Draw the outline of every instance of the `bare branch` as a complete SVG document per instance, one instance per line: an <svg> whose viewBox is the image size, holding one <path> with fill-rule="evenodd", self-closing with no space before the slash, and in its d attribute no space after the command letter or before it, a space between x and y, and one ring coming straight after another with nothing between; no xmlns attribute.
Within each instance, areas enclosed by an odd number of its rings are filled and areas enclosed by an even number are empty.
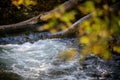
<svg viewBox="0 0 120 80"><path fill-rule="evenodd" d="M27 29L25 28L29 29L30 26L31 28L31 26L28 25L32 25L36 24L41 21L45 21L51 18L52 16L50 18L50 15L56 12L60 12L61 8L64 8L65 12L67 10L69 10L77 4L79 0L69 0L65 2L59 6L59 7L52 10L48 12L44 13L42 13L36 16L25 21L20 22L15 24L5 25L0 26L0 33L4 33L5 31L5 33L10 31L13 30L13 31L19 29ZM33 27L34 27L33 25L32 28Z"/></svg>

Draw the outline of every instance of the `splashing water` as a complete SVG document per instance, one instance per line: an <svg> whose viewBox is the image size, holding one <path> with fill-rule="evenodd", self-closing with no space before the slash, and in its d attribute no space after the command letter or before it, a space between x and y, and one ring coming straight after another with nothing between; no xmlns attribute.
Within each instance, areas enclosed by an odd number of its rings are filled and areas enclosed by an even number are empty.
<svg viewBox="0 0 120 80"><path fill-rule="evenodd" d="M28 78L34 80L34 79L37 80L90 80L90 77L86 76L84 72L81 69L81 65L79 63L79 58L76 58L72 61L60 61L57 56L62 52L66 50L68 50L76 47L70 46L72 45L72 41L70 40L65 41L65 42L58 39L53 39L49 40L49 39L47 40L40 40L34 43L33 44L28 42L20 45L16 44L14 44L0 45L0 65L2 61L2 63L4 63L7 68L6 70L11 71L20 75L26 79Z"/></svg>

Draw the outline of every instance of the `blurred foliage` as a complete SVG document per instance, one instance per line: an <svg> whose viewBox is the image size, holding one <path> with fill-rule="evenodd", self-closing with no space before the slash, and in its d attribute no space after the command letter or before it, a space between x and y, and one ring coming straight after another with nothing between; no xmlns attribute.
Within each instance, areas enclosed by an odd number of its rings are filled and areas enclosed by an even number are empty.
<svg viewBox="0 0 120 80"><path fill-rule="evenodd" d="M108 59L112 56L109 55L111 55L111 51L112 49L115 53L116 52L120 53L120 43L119 43L116 45L112 43L112 44L109 43L113 40L110 39L114 37L113 36L117 35L117 37L120 37L120 23L119 25L120 19L120 11L118 10L119 11L115 11L107 4L109 3L103 3L103 4L99 6L101 7L96 7L96 2L92 1L86 1L84 5L83 6L79 6L79 8L83 13L84 14L94 12L92 13L93 17L92 18L83 22L84 23L80 25L79 28L80 43L84 45L83 50L82 48L82 52L85 56L91 53L93 53L102 57L107 60ZM99 0L100 2L103 0ZM119 40L120 39L116 40L119 41Z"/></svg>
<svg viewBox="0 0 120 80"><path fill-rule="evenodd" d="M77 53L75 49L72 48L68 50L60 53L58 57L60 60L65 61L70 61L74 60Z"/></svg>
<svg viewBox="0 0 120 80"><path fill-rule="evenodd" d="M60 4L66 1L67 0L0 0L0 16L1 14L0 19L0 25L4 25L17 23L28 19L40 14L41 13L48 11L54 8Z"/></svg>
<svg viewBox="0 0 120 80"><path fill-rule="evenodd" d="M83 4L79 5L78 8L81 12L82 14L86 15L90 13L92 13L92 18L85 21L81 24L80 24L78 29L79 33L78 35L80 44L84 45L83 46L81 52L84 56L86 56L92 53L101 57L107 60L111 58L111 52L115 52L120 53L120 42L118 43L117 43L120 39L120 13L119 9L116 11L110 7L110 5L117 1L115 0L105 0L107 1L100 0L96 0L90 1L92 0L86 0ZM61 14L60 13L54 14L54 16L52 20L43 28L48 29L52 32L55 32L63 30L63 31L70 27L71 27L72 24L75 18L75 14L78 14L74 11L69 11L71 12L65 12ZM113 36L116 36L118 38L117 41L114 42L113 40L115 37ZM113 41L114 43L111 42ZM115 43L117 44L114 44Z"/></svg>
<svg viewBox="0 0 120 80"><path fill-rule="evenodd" d="M61 11L53 13L46 17L47 18L50 16L52 16L52 18L48 23L44 25L44 29L48 30L53 33L56 32L65 30L72 25L72 21L76 18L75 17L76 12L75 11L71 11L66 13L65 11L61 9Z"/></svg>
<svg viewBox="0 0 120 80"><path fill-rule="evenodd" d="M28 6L32 5L36 5L37 4L37 0L12 0L12 4L14 5L19 9L21 4L22 5L23 5L27 7Z"/></svg>

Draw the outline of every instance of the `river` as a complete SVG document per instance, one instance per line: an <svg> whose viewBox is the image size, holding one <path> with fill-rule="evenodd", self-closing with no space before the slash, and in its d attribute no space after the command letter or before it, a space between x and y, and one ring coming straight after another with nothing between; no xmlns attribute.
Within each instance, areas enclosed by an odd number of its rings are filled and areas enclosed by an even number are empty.
<svg viewBox="0 0 120 80"><path fill-rule="evenodd" d="M63 52L70 49L74 49L76 48L72 46L73 44L73 39L66 40L58 39L47 39L45 40L40 40L33 43L25 42L27 43L21 44L12 44L0 45L0 63L4 63L4 66L0 69L5 68L9 73L9 71L15 73L19 74L20 75L25 79L29 79L34 80L38 79L39 80L80 80L90 80L90 76L89 78L82 70L80 72L80 67L79 62L78 64L80 56L78 59L77 57L70 61L63 61L59 60L57 56L61 54Z"/></svg>
<svg viewBox="0 0 120 80"><path fill-rule="evenodd" d="M108 63L102 59L98 58L100 57L92 56L85 60L84 64L81 64L79 61L82 56L81 55L78 51L77 53L78 48L76 47L79 46L75 43L75 39L47 39L43 40L39 40L34 42L35 43L26 42L22 44L1 44L0 47L0 71L4 71L8 73L11 72L16 74L22 77L22 79L20 80L98 80L98 76L99 78L99 80L113 80L113 76L111 77L112 70L111 65L107 65ZM76 50L75 55L74 55L72 60L66 60L66 58L60 58L59 56L67 51L71 51L69 50ZM107 79L106 79L106 75L107 75ZM6 79L1 79L4 80ZM13 80L15 79L10 79ZM16 80L18 80L17 78Z"/></svg>

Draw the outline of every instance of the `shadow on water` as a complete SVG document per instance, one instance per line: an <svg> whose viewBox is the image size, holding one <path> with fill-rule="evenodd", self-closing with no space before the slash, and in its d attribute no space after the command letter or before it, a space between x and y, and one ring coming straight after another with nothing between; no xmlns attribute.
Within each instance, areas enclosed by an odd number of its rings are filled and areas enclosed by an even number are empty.
<svg viewBox="0 0 120 80"><path fill-rule="evenodd" d="M15 73L9 72L4 72L0 71L0 80L23 80L23 78L19 75Z"/></svg>
<svg viewBox="0 0 120 80"><path fill-rule="evenodd" d="M31 42L32 43L39 40L40 39L42 39L47 38L45 37L52 35L48 32L43 32L41 33L31 33L27 34L29 33L25 34L17 35L11 35L13 36L6 35L2 37L0 37L0 44L22 44L26 42Z"/></svg>

